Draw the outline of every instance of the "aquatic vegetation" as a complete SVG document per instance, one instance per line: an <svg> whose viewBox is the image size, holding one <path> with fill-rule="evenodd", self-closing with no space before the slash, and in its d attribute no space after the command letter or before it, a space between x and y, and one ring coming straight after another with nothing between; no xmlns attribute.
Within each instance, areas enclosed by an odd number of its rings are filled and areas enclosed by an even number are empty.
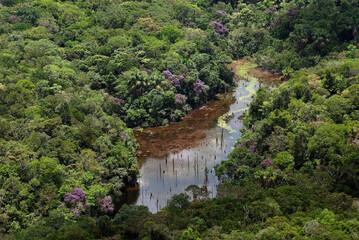
<svg viewBox="0 0 359 240"><path fill-rule="evenodd" d="M249 75L249 71L258 66L254 63L249 62L247 63L241 64L236 70L236 72L237 78L242 79L246 79L249 83L246 88L246 90L247 94L241 96L236 99L237 102L247 102L249 103L251 98L255 93L255 87L258 83L258 79L256 77ZM230 133L236 132L238 130L233 129L229 126L227 124L226 118L229 116L239 112L243 112L249 109L250 108L247 107L233 111L227 113L218 118L217 125L224 129L225 129Z"/></svg>

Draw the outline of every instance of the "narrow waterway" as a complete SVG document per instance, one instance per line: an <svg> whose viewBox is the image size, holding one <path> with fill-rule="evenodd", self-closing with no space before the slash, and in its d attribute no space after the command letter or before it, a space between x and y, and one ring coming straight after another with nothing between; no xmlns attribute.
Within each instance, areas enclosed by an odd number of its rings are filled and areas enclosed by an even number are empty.
<svg viewBox="0 0 359 240"><path fill-rule="evenodd" d="M156 212L165 206L174 194L184 193L186 188L190 185L196 185L200 187L206 186L210 197L216 196L218 180L215 174L214 167L227 157L234 147L237 138L241 136L240 130L242 126L241 117L247 109L254 93L260 87L266 87L271 88L280 77L264 72L250 64L241 61L233 62L233 66L237 71L237 85L232 92L220 95L219 99L211 101L200 109L192 111L180 122L172 123L165 127L148 128L140 132L135 133L136 138L140 145L138 161L139 161L141 178L139 180L139 189L128 189L126 196L127 203L148 206L151 212ZM208 171L207 177L205 173L206 167Z"/></svg>

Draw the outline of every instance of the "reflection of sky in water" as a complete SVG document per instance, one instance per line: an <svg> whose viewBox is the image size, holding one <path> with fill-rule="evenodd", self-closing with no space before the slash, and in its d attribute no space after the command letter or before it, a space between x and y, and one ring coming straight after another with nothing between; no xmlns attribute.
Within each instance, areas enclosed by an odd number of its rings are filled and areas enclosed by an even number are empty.
<svg viewBox="0 0 359 240"><path fill-rule="evenodd" d="M226 108L220 112L216 111L208 113L205 112L199 119L198 117L173 124L170 128L169 133L161 130L158 134L155 127L153 129L154 135L142 135L138 139L141 144L145 141L147 151L145 151L148 156L140 158L139 161L141 168L140 172L141 176L139 180L140 186L139 192L130 192L129 203L148 206L151 212L156 212L166 206L168 201L173 195L185 192L186 187L193 184L202 187L204 183L206 166L209 170L207 188L210 193L210 197L216 196L216 189L219 181L215 175L214 166L220 163L232 150L237 139L241 134L239 130L242 126L242 122L238 119L247 108L253 94L259 87L259 83L255 79L249 82L243 81L239 81L238 86L233 94L235 97L236 101L223 101L215 107L220 108L227 104ZM171 139L180 138L176 135L168 136L167 134L173 134L174 130L181 129L181 135L192 134L197 131L201 132L200 138L193 138L194 144L183 144L175 149L172 153L167 149L167 157L162 156L166 154L156 154L153 149L161 147L154 145L151 152L151 144L155 142L154 137L165 149L170 143ZM217 125L218 117L227 112L234 114L223 128ZM192 139L182 138L186 141L192 141ZM182 125L185 125L182 130Z"/></svg>

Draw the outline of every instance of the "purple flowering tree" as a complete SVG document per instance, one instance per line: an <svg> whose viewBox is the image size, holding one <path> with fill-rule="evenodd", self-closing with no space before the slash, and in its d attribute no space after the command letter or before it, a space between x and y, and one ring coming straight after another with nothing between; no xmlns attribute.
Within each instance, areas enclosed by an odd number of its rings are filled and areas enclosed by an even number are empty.
<svg viewBox="0 0 359 240"><path fill-rule="evenodd" d="M254 142L249 146L248 151L248 152L253 153L257 150L258 143L256 142Z"/></svg>
<svg viewBox="0 0 359 240"><path fill-rule="evenodd" d="M130 135L129 137L126 132L122 131L124 132L121 132L121 136L123 141L129 141L127 142L131 141Z"/></svg>
<svg viewBox="0 0 359 240"><path fill-rule="evenodd" d="M110 196L107 196L103 199L102 200L101 211L105 213L106 214L112 214L114 210L114 205Z"/></svg>
<svg viewBox="0 0 359 240"><path fill-rule="evenodd" d="M215 33L218 37L224 36L222 35L229 32L229 29L225 27L224 26L223 24L216 21L213 21L209 24L213 26Z"/></svg>
<svg viewBox="0 0 359 240"><path fill-rule="evenodd" d="M182 75L178 75L180 76L176 77L168 70L166 70L162 72L165 77L171 81L172 86L173 86L177 88L181 87L180 86L180 81L184 79L184 76Z"/></svg>
<svg viewBox="0 0 359 240"><path fill-rule="evenodd" d="M200 80L198 80L195 84L194 88L194 92L198 95L200 95L206 92L206 89L205 89L202 81Z"/></svg>
<svg viewBox="0 0 359 240"><path fill-rule="evenodd" d="M175 100L176 104L183 105L186 103L186 97L184 95L180 94L176 94L175 96Z"/></svg>
<svg viewBox="0 0 359 240"><path fill-rule="evenodd" d="M82 216L80 215L84 213L89 213L90 209L90 205L87 202L87 197L85 192L80 188L74 188L71 194L68 192L64 194L64 201L67 206L71 207L70 211L74 213L76 217Z"/></svg>
<svg viewBox="0 0 359 240"><path fill-rule="evenodd" d="M262 160L261 166L265 169L266 169L273 166L274 169L279 169L279 167L275 165L275 162L274 164L273 159L269 158L265 159L263 162Z"/></svg>
<svg viewBox="0 0 359 240"><path fill-rule="evenodd" d="M125 141L127 136L127 133L123 131L122 133L121 131L122 140Z"/></svg>
<svg viewBox="0 0 359 240"><path fill-rule="evenodd" d="M256 149L257 151L258 143L252 138L250 138L250 139L238 145L237 148L241 147L245 147L248 148L248 152L253 153L255 153Z"/></svg>

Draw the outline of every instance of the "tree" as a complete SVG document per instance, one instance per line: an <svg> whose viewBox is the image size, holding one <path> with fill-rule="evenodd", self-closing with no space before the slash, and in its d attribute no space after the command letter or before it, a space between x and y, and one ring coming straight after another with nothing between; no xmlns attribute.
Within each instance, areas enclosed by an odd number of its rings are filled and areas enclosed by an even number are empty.
<svg viewBox="0 0 359 240"><path fill-rule="evenodd" d="M290 172L293 171L294 165L294 157L289 153L285 151L277 154L276 158L273 159L273 161L281 170L285 170Z"/></svg>
<svg viewBox="0 0 359 240"><path fill-rule="evenodd" d="M162 38L167 39L170 43L174 43L178 41L179 41L182 36L182 34L181 30L176 27L172 25L164 27L161 31L162 37Z"/></svg>
<svg viewBox="0 0 359 240"><path fill-rule="evenodd" d="M174 214L178 213L177 214L188 208L190 204L189 200L190 198L189 196L183 193L179 194L175 194L169 202L168 206L168 210L172 213Z"/></svg>
<svg viewBox="0 0 359 240"><path fill-rule="evenodd" d="M314 135L310 139L308 145L308 149L310 156L310 160L320 159L321 164L326 165L330 164L336 166L341 165L341 158L344 156L347 145L348 128L344 125L340 124L328 124L330 125L320 127L316 130Z"/></svg>
<svg viewBox="0 0 359 240"><path fill-rule="evenodd" d="M189 228L183 232L181 238L179 239L184 240L200 240L199 235L200 234L196 231L192 231L194 230L191 228Z"/></svg>

